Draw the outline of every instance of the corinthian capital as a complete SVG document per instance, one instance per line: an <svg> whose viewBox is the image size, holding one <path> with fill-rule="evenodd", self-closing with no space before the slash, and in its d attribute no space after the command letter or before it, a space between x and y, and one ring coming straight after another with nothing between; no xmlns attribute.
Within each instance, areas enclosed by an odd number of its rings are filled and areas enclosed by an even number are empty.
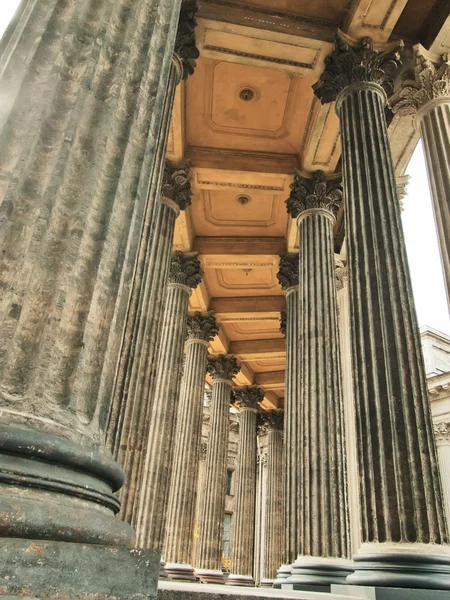
<svg viewBox="0 0 450 600"><path fill-rule="evenodd" d="M442 442L450 444L450 423L440 423L438 424L434 424L434 431L436 442Z"/></svg>
<svg viewBox="0 0 450 600"><path fill-rule="evenodd" d="M347 266L346 262L340 259L336 259L335 262L336 287L337 292L347 286L348 277Z"/></svg>
<svg viewBox="0 0 450 600"><path fill-rule="evenodd" d="M204 315L198 312L193 316L187 318L187 329L188 339L203 340L207 342L213 339L218 334L218 328L216 320L212 313L208 313Z"/></svg>
<svg viewBox="0 0 450 600"><path fill-rule="evenodd" d="M414 80L408 80L404 82L398 100L392 108L394 113L398 113L402 115L411 114L416 112L430 101L442 98L446 98L450 100L450 62L448 56L444 56L440 59L432 55L422 47L415 47L415 56Z"/></svg>
<svg viewBox="0 0 450 600"><path fill-rule="evenodd" d="M238 374L240 370L240 366L236 358L232 355L221 355L217 356L212 356L208 357L207 372L212 376L213 380L222 379L231 381L234 376Z"/></svg>
<svg viewBox="0 0 450 600"><path fill-rule="evenodd" d="M277 278L283 290L287 290L291 287L298 286L299 282L299 259L298 255L281 254L280 257L279 270L277 274Z"/></svg>
<svg viewBox="0 0 450 600"><path fill-rule="evenodd" d="M284 335L286 335L287 319L287 313L286 309L282 309L280 312L280 332Z"/></svg>
<svg viewBox="0 0 450 600"><path fill-rule="evenodd" d="M166 160L164 170L162 191L161 193L162 197L176 204L180 210L185 210L191 203L192 192L191 189L190 163L176 164Z"/></svg>
<svg viewBox="0 0 450 600"><path fill-rule="evenodd" d="M256 386L247 386L246 388L235 390L234 394L236 402L241 409L243 408L258 409L259 404L263 401L264 397L264 391L260 388Z"/></svg>
<svg viewBox="0 0 450 600"><path fill-rule="evenodd" d="M342 192L341 181L336 179L332 180L326 180L323 171L316 171L311 179L303 176L296 170L294 170L294 181L291 185L291 192L289 197L286 202L287 210L292 218L296 218L304 212L313 209L323 209L335 214L339 208L342 198Z"/></svg>
<svg viewBox="0 0 450 600"><path fill-rule="evenodd" d="M188 76L193 74L196 66L196 60L200 54L196 46L195 31L197 24L195 16L198 10L198 5L196 0L185 0L182 4L180 14L174 50L182 66L182 73L181 77L185 80Z"/></svg>
<svg viewBox="0 0 450 600"><path fill-rule="evenodd" d="M181 284L193 289L195 289L200 283L203 275L197 255L193 254L184 254L180 251L176 251L172 256L169 273L169 283Z"/></svg>
<svg viewBox="0 0 450 600"><path fill-rule="evenodd" d="M314 92L323 104L335 101L340 93L349 86L356 83L378 83L388 95L393 92L393 76L397 68L401 63L398 51L402 46L402 42L396 42L387 46L384 51L375 50L371 38L363 37L357 45L353 45L350 39L341 32L335 35L334 50L325 60L325 68L319 80L313 87Z"/></svg>

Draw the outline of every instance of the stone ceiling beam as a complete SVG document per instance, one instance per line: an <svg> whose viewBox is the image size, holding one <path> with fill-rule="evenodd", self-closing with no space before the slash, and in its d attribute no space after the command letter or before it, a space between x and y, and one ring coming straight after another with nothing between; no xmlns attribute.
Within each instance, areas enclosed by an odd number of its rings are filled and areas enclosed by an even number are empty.
<svg viewBox="0 0 450 600"><path fill-rule="evenodd" d="M378 0L375 2L372 0L360 0L353 3L345 21L343 29L346 33L356 39L368 36L372 38L374 42L380 44L388 41L395 26L408 0Z"/></svg>
<svg viewBox="0 0 450 600"><path fill-rule="evenodd" d="M207 261L221 255L226 256L230 259L232 255L245 255L274 257L278 258L278 255L287 251L285 238L263 237L258 238L252 237L196 237L193 244L193 249L199 253L204 261Z"/></svg>
<svg viewBox="0 0 450 600"><path fill-rule="evenodd" d="M272 359L285 358L286 352L286 347L285 338L280 339L250 340L230 342L230 353L234 354L242 360L263 360L268 358Z"/></svg>
<svg viewBox="0 0 450 600"><path fill-rule="evenodd" d="M210 310L214 311L218 321L228 322L248 320L271 318L278 318L280 311L285 308L285 298L282 296L275 296L259 297L230 298L213 298L210 303Z"/></svg>
<svg viewBox="0 0 450 600"><path fill-rule="evenodd" d="M281 389L284 387L285 377L285 370L281 371L274 371L270 372L256 373L254 377L254 384L262 387L266 390L267 389Z"/></svg>

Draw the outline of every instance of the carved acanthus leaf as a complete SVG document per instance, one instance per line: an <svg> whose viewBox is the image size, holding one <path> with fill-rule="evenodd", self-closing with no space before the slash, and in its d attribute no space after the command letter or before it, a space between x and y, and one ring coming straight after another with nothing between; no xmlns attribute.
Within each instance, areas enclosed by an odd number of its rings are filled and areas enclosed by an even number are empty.
<svg viewBox="0 0 450 600"><path fill-rule="evenodd" d="M299 282L299 259L298 255L290 254L280 254L279 270L277 274L277 278L283 290L287 290L291 287L298 286Z"/></svg>
<svg viewBox="0 0 450 600"><path fill-rule="evenodd" d="M448 422L446 423L442 423L434 424L434 430L435 438L437 442L449 442L450 444L450 423Z"/></svg>
<svg viewBox="0 0 450 600"><path fill-rule="evenodd" d="M200 284L203 273L198 259L196 254L185 254L180 251L176 251L172 256L169 273L169 283L174 283L181 284L194 289Z"/></svg>
<svg viewBox="0 0 450 600"><path fill-rule="evenodd" d="M212 340L218 334L218 326L215 318L212 312L203 315L198 312L193 316L187 318L187 334L188 339L192 339L208 341Z"/></svg>
<svg viewBox="0 0 450 600"><path fill-rule="evenodd" d="M393 91L393 80L394 74L401 62L398 50L403 46L402 41L391 45L384 51L375 50L371 38L363 37L357 46L350 45L344 38L342 33L337 33L335 37L334 50L325 60L325 68L319 80L313 87L314 93L320 100L322 104L333 102L344 89L355 83L366 82L379 84L389 96Z"/></svg>
<svg viewBox="0 0 450 600"><path fill-rule="evenodd" d="M294 170L294 180L291 186L291 192L289 197L286 202L287 210L292 218L297 218L303 211L314 209L324 209L336 214L342 200L342 189L340 179L326 180L325 175L322 170L316 171L312 178L307 178L301 175L299 171Z"/></svg>
<svg viewBox="0 0 450 600"><path fill-rule="evenodd" d="M424 56L420 51L416 51L415 56L414 80L408 80L403 83L402 89L399 95L399 99L392 108L393 112L402 115L413 114L431 100L442 98L448 98L450 101L450 61L447 55L443 56L441 64L436 64L431 61L429 57Z"/></svg>
<svg viewBox="0 0 450 600"><path fill-rule="evenodd" d="M166 159L164 171L162 190L161 195L177 204L180 210L185 210L191 203L192 192L191 189L190 163L188 162L181 164L172 163L172 162Z"/></svg>
<svg viewBox="0 0 450 600"><path fill-rule="evenodd" d="M256 386L248 386L242 389L235 390L235 397L237 405L241 408L248 408L257 409L259 405L264 399L264 391L260 388Z"/></svg>
<svg viewBox="0 0 450 600"><path fill-rule="evenodd" d="M231 381L234 376L238 374L240 370L240 366L235 356L231 355L220 355L216 356L208 356L207 372L212 376L213 380L218 379L225 379Z"/></svg>
<svg viewBox="0 0 450 600"><path fill-rule="evenodd" d="M179 58L183 66L183 70L182 79L186 80L188 76L193 74L196 66L196 60L200 55L199 51L196 46L195 30L197 23L195 16L198 10L198 5L196 0L185 0L182 2L174 51Z"/></svg>
<svg viewBox="0 0 450 600"><path fill-rule="evenodd" d="M339 291L340 290L347 286L348 274L347 269L347 265L342 259L336 259L335 262L336 285L336 289Z"/></svg>

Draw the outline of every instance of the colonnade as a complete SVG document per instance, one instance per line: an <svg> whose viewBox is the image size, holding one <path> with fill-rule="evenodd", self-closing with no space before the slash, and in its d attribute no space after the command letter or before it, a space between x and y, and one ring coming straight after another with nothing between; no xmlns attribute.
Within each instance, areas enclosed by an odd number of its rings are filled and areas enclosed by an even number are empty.
<svg viewBox="0 0 450 600"><path fill-rule="evenodd" d="M212 315L196 315L188 322L188 297L203 275L196 254L171 253L175 218L190 202L189 166L164 163L175 85L195 67L194 5L176 1L144 0L116 3L106 24L101 3L61 3L51 0L43 10L36 4L16 39L2 53L2 84L13 81L2 105L0 144L3 172L0 188L2 215L0 434L2 560L0 572L6 594L46 595L47 586L56 586L60 595L109 594L129 596L130 581L117 578L120 571L134 572L133 593L147 594L159 570L159 551L167 552L167 571L191 579L222 582L221 553L230 393L239 365L234 356L206 357L207 345L217 330ZM286 543L267 553L267 573L275 576L274 560L280 560L279 585L327 587L345 581L353 585L450 589L450 552L419 336L412 297L393 166L388 143L385 110L399 56L395 49L375 50L367 37L353 45L339 36L314 91L322 103L335 102L342 141L342 185L318 172L308 177L296 173L287 207L301 230L298 268L284 286L287 298L286 335L288 348L285 443L283 453ZM449 63L417 48L415 82L404 85L396 110L413 110L425 144L442 256L449 289ZM345 199L350 328L362 546L350 561L349 513L346 484L345 434L332 228L342 193ZM178 485L190 488L186 472L198 463L200 383L207 370L212 377L211 426L196 565L189 563L189 551L173 539L188 530L193 518L193 497L180 504ZM259 390L241 392L241 443L237 487L239 493L236 540L249 551L252 537L248 498L255 480L254 433ZM271 455L268 540L279 525L276 461L280 455L281 432L276 424L270 437ZM246 557L236 543L232 581L252 583ZM104 451L104 441L127 471L122 510L115 494L125 481L122 469ZM137 529L137 541L146 551L132 552L136 535L129 523L113 517L117 512ZM30 577L30 567L46 563L43 577ZM174 441L189 429L190 449ZM73 582L74 560L87 575ZM73 35L53 35L70 22ZM188 328L190 338L183 372L183 349ZM25 58L17 69L16 53Z"/></svg>

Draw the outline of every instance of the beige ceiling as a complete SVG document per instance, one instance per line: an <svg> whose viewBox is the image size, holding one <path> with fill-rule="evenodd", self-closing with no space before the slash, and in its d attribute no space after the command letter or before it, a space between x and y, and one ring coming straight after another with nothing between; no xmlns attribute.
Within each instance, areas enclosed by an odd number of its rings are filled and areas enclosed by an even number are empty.
<svg viewBox="0 0 450 600"><path fill-rule="evenodd" d="M311 87L324 68L324 59L331 51L334 32L338 26L355 39L369 34L378 45L400 36L413 43L420 41L436 52L450 52L450 24L442 8L443 0L265 0L203 0L198 14L197 45L201 54L194 75L177 88L167 156L174 161L191 160L192 206L178 217L173 248L198 252L204 273L203 283L191 294L190 311L214 310L221 330L210 346L214 353L231 352L239 358L242 368L235 380L236 385L257 384L265 390L265 407L282 407L284 393L285 341L279 330L280 311L286 303L276 277L280 252L298 252L297 229L287 215L285 206L294 167L310 173L320 168L330 174L339 169L340 152L339 125L333 105L322 106L314 98ZM402 175L417 141L411 117L394 117L389 130L396 173ZM337 250L343 240L342 218L341 214L335 229Z"/></svg>

